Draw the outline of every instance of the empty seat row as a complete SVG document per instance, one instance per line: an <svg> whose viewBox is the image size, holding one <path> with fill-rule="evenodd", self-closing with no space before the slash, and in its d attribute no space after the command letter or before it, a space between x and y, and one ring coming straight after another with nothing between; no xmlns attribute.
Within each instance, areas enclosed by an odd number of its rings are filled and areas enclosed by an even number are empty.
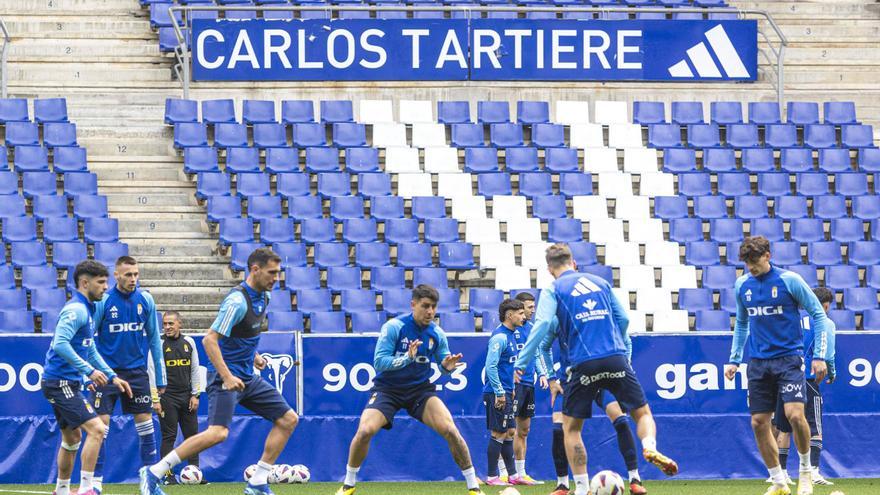
<svg viewBox="0 0 880 495"><path fill-rule="evenodd" d="M88 218L102 218L108 216L107 197L99 195L78 195L73 197L73 216L80 220ZM41 220L52 217L66 217L69 213L69 199L65 196L59 195L57 196L35 196L31 199L33 207L33 216ZM27 215L26 200L22 195L0 195L0 218L17 217L23 217Z"/></svg>
<svg viewBox="0 0 880 495"><path fill-rule="evenodd" d="M849 148L874 148L873 127L869 125L844 125L838 128L830 124L808 124L803 127L803 143L799 137L797 127L793 124L772 124L765 127L763 140L759 135L759 127L755 124L729 124L726 129L723 147L744 148L765 146L769 148L792 148L802 146L815 149L840 147ZM648 145L655 148L685 147L700 148L722 147L721 133L718 124L694 124L683 127L677 124L650 124L648 128Z"/></svg>
<svg viewBox="0 0 880 495"><path fill-rule="evenodd" d="M823 241L826 237L822 221L818 219L796 219L791 221L791 227L787 237L774 226L769 224L764 226L758 227L753 223L750 233L754 235L765 233L778 240L793 240L799 242L812 242ZM706 240L702 219L696 218L674 218L669 221L669 240L680 243ZM718 242L737 242L743 240L745 221L725 218L709 220L708 239ZM848 219L837 219L832 227L835 233L830 236L839 242L854 242L864 239L865 235L861 225L844 221ZM880 239L877 229L876 219L872 224L871 239L876 240Z"/></svg>
<svg viewBox="0 0 880 495"><path fill-rule="evenodd" d="M664 171L674 173L686 173L699 171L720 173L737 171L739 162L742 171L756 173L780 171L794 173L815 171L817 163L819 171L831 173L852 172L854 167L865 172L880 172L880 148L865 148L857 150L855 164L851 158L851 150L842 148L818 149L818 158L814 159L812 150L805 148L784 148L779 152L778 159L772 148L743 148L738 159L735 150L727 148L708 148L703 151L701 163L703 167L699 168L695 150L687 149L665 148L661 167Z"/></svg>
<svg viewBox="0 0 880 495"><path fill-rule="evenodd" d="M66 98L33 99L33 109L34 121L38 123L68 122ZM23 98L4 98L0 100L0 124L4 124L14 122L31 122L28 106L28 100Z"/></svg>
<svg viewBox="0 0 880 495"><path fill-rule="evenodd" d="M42 233L41 237L46 243L76 241L80 239L77 219L70 217L46 218L42 223ZM5 243L31 241L37 240L37 223L35 217L11 217L2 219L2 239ZM106 242L116 242L119 236L117 219L105 218L86 218L84 221L83 238L87 243Z"/></svg>
<svg viewBox="0 0 880 495"><path fill-rule="evenodd" d="M738 172L730 173L725 172L716 174L702 173L682 174L678 176L678 191L680 195L694 197L716 194L730 198L753 194L752 178L756 176L756 192L764 196L783 196L795 194L806 196L819 196L833 194L851 197L855 197L877 192L878 181L872 180L872 187L869 187L868 173L846 173L830 174L819 172L807 172L794 175L793 185L790 174L762 173L753 175ZM714 189L712 178L716 179Z"/></svg>
<svg viewBox="0 0 880 495"><path fill-rule="evenodd" d="M19 145L12 148L12 163L15 171L19 173L49 171L51 167L55 173L82 172L87 172L87 158L85 149L77 146L61 147L52 149L37 145ZM7 148L0 145L0 171L5 171L9 168L7 158ZM50 150L52 157L50 161Z"/></svg>
<svg viewBox="0 0 880 495"><path fill-rule="evenodd" d="M685 125L706 123L703 102L687 101L671 103L671 122ZM823 102L823 123L838 125L858 124L854 102ZM644 125L670 122L666 116L666 105L662 102L635 101L633 105L633 121ZM743 108L741 102L712 102L710 106L710 122L723 125L738 124L743 123ZM753 124L768 125L782 123L779 104L775 102L748 102L748 122ZM819 124L819 104L815 102L788 102L786 108L788 123L800 125Z"/></svg>
<svg viewBox="0 0 880 495"><path fill-rule="evenodd" d="M724 219L732 216L739 219L750 220L770 217L769 209L772 204L773 217L785 220L812 218L829 220L850 217L866 220L880 219L880 196L874 195L855 196L850 199L841 195L824 195L816 196L811 200L805 196L789 196L767 197L759 195L736 196L733 200L733 215L730 215L726 198L722 196L698 196L693 198L693 215L689 213L688 196L660 196L655 198L654 216L666 220L692 216L699 220Z"/></svg>
<svg viewBox="0 0 880 495"><path fill-rule="evenodd" d="M92 173L73 173L69 172L60 177L54 172L23 172L21 176L21 191L26 199L35 196L53 196L58 194L58 183L61 182L62 193L69 198L81 195L96 195L98 191L97 184L97 176ZM19 174L7 171L0 171L0 196L19 194L18 184Z"/></svg>
<svg viewBox="0 0 880 495"><path fill-rule="evenodd" d="M9 264L16 269L28 266L42 266L47 265L47 243L40 241L22 241L9 243L10 253ZM60 241L51 244L51 264L61 269L70 269L83 260L88 258L88 252L87 245L79 241ZM128 246L124 243L110 241L94 243L93 258L109 266L114 266L117 258L128 254ZM5 256L0 259L0 266L4 265L6 261Z"/></svg>

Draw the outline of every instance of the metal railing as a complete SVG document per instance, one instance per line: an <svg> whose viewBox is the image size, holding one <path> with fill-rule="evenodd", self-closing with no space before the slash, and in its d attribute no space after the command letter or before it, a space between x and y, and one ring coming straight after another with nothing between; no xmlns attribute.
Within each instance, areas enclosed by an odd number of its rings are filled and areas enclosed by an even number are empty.
<svg viewBox="0 0 880 495"><path fill-rule="evenodd" d="M7 60L8 54L8 48L11 41L11 37L4 21L0 18L0 31L2 31L3 39L3 44L1 49L0 47L0 97L7 98L8 95L7 90L8 68Z"/></svg>
<svg viewBox="0 0 880 495"><path fill-rule="evenodd" d="M519 13L540 12L586 12L602 14L607 13L670 13L671 9L655 7L615 7L611 8L587 6L545 7L499 6L360 6L334 5L308 6L216 6L172 5L168 10L179 45L174 51L177 61L174 70L182 85L184 99L188 98L191 80L191 56L185 31L189 25L190 11L292 11L365 11L372 12L395 11L417 12L422 11L464 12L470 20L471 13L494 12L515 12ZM727 8L689 8L675 8L673 13L734 14L741 18L748 16L756 16L765 19L779 40L776 47L759 22L758 34L768 45L769 53L759 47L759 51L767 61L776 79L770 81L777 93L777 102L781 108L784 104L784 61L785 49L789 42L787 38L770 14L763 10ZM180 23L178 23L176 13L180 13Z"/></svg>

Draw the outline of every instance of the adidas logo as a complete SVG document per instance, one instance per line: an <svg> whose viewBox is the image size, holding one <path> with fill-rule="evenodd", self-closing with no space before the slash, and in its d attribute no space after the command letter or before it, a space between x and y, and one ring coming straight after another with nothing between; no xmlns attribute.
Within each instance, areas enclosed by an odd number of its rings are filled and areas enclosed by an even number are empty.
<svg viewBox="0 0 880 495"><path fill-rule="evenodd" d="M750 75L722 25L719 25L704 33L714 54L728 78L748 78ZM675 64L668 69L670 76L678 78L695 78L694 73L691 69L691 65L695 68L698 76L702 78L722 78L721 73L705 43L702 41L687 50L687 58Z"/></svg>
<svg viewBox="0 0 880 495"><path fill-rule="evenodd" d="M594 299L589 299L583 303L583 307L584 307L590 311L591 311L596 307L597 303Z"/></svg>
<svg viewBox="0 0 880 495"><path fill-rule="evenodd" d="M752 292L750 289L745 292L745 296L747 301L751 301Z"/></svg>
<svg viewBox="0 0 880 495"><path fill-rule="evenodd" d="M580 296L588 294L592 292L598 292L602 290L594 283L585 277L579 278L571 292L571 296L574 297Z"/></svg>

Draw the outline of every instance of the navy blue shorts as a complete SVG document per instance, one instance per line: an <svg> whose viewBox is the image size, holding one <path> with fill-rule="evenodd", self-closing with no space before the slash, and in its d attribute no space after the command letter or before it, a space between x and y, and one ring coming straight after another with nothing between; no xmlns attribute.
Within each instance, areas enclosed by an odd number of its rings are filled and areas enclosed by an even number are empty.
<svg viewBox="0 0 880 495"><path fill-rule="evenodd" d="M378 389L373 389L365 409L374 409L379 411L385 416L387 423L383 428L391 430L394 417L399 410L405 409L411 417L421 421L428 400L437 395L435 385L429 383L409 389L386 388Z"/></svg>
<svg viewBox="0 0 880 495"><path fill-rule="evenodd" d="M822 436L822 416L823 400L819 386L814 380L806 380L807 401L805 408L805 415L809 425L811 436ZM777 429L788 434L792 432L792 427L784 413L784 403L779 399L774 416L773 422Z"/></svg>
<svg viewBox="0 0 880 495"><path fill-rule="evenodd" d="M805 369L803 357L798 355L769 359L760 359L754 358L749 361L747 371L749 408L751 413L766 413L775 411L778 398L782 403L793 402L806 402L806 390Z"/></svg>
<svg viewBox="0 0 880 495"><path fill-rule="evenodd" d="M525 419L531 418L535 416L535 386L520 384L516 384L513 402L513 410L515 417Z"/></svg>
<svg viewBox="0 0 880 495"><path fill-rule="evenodd" d="M511 429L515 428L513 397L511 393L505 393L506 402L502 410L495 407L495 395L492 393L484 393L483 397L486 413L487 429L491 431L500 432L506 432Z"/></svg>
<svg viewBox="0 0 880 495"><path fill-rule="evenodd" d="M617 399L607 390L602 389L596 398L595 402L598 407L604 411L607 406L612 403L617 402Z"/></svg>
<svg viewBox="0 0 880 495"><path fill-rule="evenodd" d="M121 401L123 414L132 414L151 413L152 401L148 374L146 367L137 369L122 369L114 370L119 378L128 382L134 396L130 398L114 385L109 383L92 393L92 403L99 415L110 415L114 411L117 401Z"/></svg>
<svg viewBox="0 0 880 495"><path fill-rule="evenodd" d="M82 393L82 385L79 381L65 380L43 380L40 385L44 396L52 406L54 414L60 428L65 429L75 429L92 419L97 417L97 413Z"/></svg>
<svg viewBox="0 0 880 495"><path fill-rule="evenodd" d="M239 404L256 414L272 422L284 416L291 408L283 397L274 387L263 380L261 376L239 377L245 384L245 389L240 392L232 391L223 389L223 379L215 372L210 372L207 376L208 385L206 389L209 400L208 414L209 424L227 427L231 424L236 404Z"/></svg>
<svg viewBox="0 0 880 495"><path fill-rule="evenodd" d="M613 355L607 357L586 361L570 368L568 381L564 384L565 398L562 412L567 416L580 419L592 418L592 404L600 398L600 393L606 389L620 403L622 410L631 411L637 409L647 404L647 399L631 365L623 355Z"/></svg>

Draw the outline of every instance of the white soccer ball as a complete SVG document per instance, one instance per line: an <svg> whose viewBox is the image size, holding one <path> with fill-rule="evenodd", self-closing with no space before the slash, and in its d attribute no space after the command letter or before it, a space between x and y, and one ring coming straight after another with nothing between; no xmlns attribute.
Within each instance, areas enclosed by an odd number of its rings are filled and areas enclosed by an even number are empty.
<svg viewBox="0 0 880 495"><path fill-rule="evenodd" d="M498 495L521 495L519 491L516 488L512 487L508 487L498 493L500 494Z"/></svg>
<svg viewBox="0 0 880 495"><path fill-rule="evenodd" d="M299 484L302 483L308 483L310 479L310 474L309 470L306 466L301 464L297 464L292 466L291 467L292 474L290 482Z"/></svg>
<svg viewBox="0 0 880 495"><path fill-rule="evenodd" d="M181 471L179 476L181 484L188 485L197 485L201 483L203 479L203 474L200 469L196 466L192 465L186 465Z"/></svg>
<svg viewBox="0 0 880 495"><path fill-rule="evenodd" d="M271 484L282 484L291 482L292 475L292 471L291 466L284 464L274 465L267 481Z"/></svg>
<svg viewBox="0 0 880 495"><path fill-rule="evenodd" d="M590 489L593 495L625 495L623 479L615 472L608 470L604 470L596 474L592 479L590 485Z"/></svg>
<svg viewBox="0 0 880 495"><path fill-rule="evenodd" d="M244 479L247 483L250 479L255 473L257 469L257 465L256 464L252 464L245 469L243 475Z"/></svg>

